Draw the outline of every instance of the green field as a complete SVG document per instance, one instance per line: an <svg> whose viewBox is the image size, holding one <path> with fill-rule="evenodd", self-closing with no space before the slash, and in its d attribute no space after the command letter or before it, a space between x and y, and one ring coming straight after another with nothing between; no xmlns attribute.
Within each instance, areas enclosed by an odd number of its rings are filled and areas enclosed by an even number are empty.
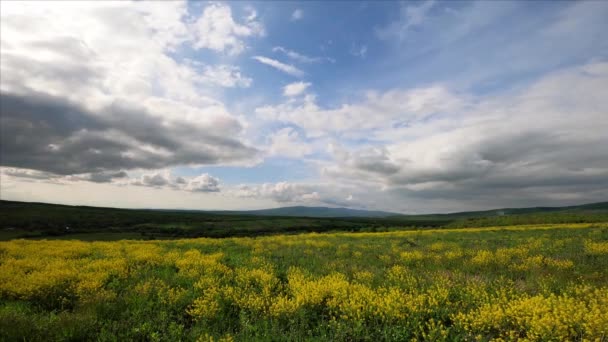
<svg viewBox="0 0 608 342"><path fill-rule="evenodd" d="M46 341L50 340L149 341L235 340L240 341L399 341L422 340L435 341L510 340L553 341L606 341L608 331L608 223L588 224L544 225L361 233L308 234L216 239L205 238L158 241L137 241L15 240L0 243L0 340Z"/></svg>

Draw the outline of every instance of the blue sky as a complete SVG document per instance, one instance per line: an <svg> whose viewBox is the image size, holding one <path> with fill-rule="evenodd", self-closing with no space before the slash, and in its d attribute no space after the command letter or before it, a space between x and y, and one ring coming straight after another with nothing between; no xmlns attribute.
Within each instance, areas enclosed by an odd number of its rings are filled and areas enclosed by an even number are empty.
<svg viewBox="0 0 608 342"><path fill-rule="evenodd" d="M605 150L608 106L603 92L608 84L607 2L599 1L425 1L397 2L107 2L96 3L2 2L2 93L3 97L2 198L80 204L170 208L219 209L257 208L291 205L334 205L415 213L536 205L561 205L606 200L608 160Z"/></svg>

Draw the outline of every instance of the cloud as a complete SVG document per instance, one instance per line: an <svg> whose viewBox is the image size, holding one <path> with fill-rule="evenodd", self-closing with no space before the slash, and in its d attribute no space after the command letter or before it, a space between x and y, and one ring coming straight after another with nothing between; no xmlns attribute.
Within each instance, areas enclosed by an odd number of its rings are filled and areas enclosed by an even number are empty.
<svg viewBox="0 0 608 342"><path fill-rule="evenodd" d="M231 195L241 198L254 198L260 200L269 199L274 201L281 205L311 205L339 207L372 208L368 206L353 202L354 197L352 193L357 193L357 196L365 197L365 192L369 189L358 189L342 185L319 182L312 183L296 182L277 182L275 183L251 184L243 184L229 190Z"/></svg>
<svg viewBox="0 0 608 342"><path fill-rule="evenodd" d="M36 180L48 180L57 177L57 175L51 173L34 170L28 169L12 168L4 167L0 167L0 174L2 174L11 177L22 178Z"/></svg>
<svg viewBox="0 0 608 342"><path fill-rule="evenodd" d="M0 62L1 116L1 165L59 175L77 175L77 179L98 182L108 181L121 172L137 169L152 170L181 165L252 164L258 151L241 141L244 120L231 114L222 103L211 96L207 86L234 87L249 87L251 79L242 75L238 67L226 65L202 65L171 57L178 47L192 43L192 28L187 22L187 4L179 2L105 2L64 4L44 2L25 3L2 3L2 45ZM226 5L210 5L208 14L217 12L226 13ZM251 35L258 32L250 22ZM246 37L246 29L235 29Z"/></svg>
<svg viewBox="0 0 608 342"><path fill-rule="evenodd" d="M369 137L369 130L373 130L388 127L408 125L415 121L424 119L435 115L452 113L457 112L466 106L467 101L466 97L460 97L442 85L434 85L425 88L403 89L390 90L383 93L370 92L366 94L365 99L359 103L350 104L343 104L336 108L323 108L318 105L314 96L308 95L296 101L292 99L279 105L258 107L255 111L257 116L261 119L278 121L297 125L303 128L312 136L319 136L335 134L365 137Z"/></svg>
<svg viewBox="0 0 608 342"><path fill-rule="evenodd" d="M604 200L608 189L606 141L606 98L602 91L608 87L605 31L606 3L589 1L547 7L542 17L525 14L525 6L515 2L477 2L439 12L432 1L402 4L398 19L375 33L395 44L386 60L381 54L374 83L393 88L357 92L363 83L347 77L344 84L316 84L324 94L310 94L308 81L285 85L276 103L263 103L264 94L241 98L242 89L235 89L241 103L235 106L231 88L250 88L254 82L248 71L228 62L245 53L252 42L266 33L255 9L245 5L242 18L226 4L204 4L200 16L185 2L0 2L2 45L0 52L0 148L4 197L7 178L22 198L38 196L38 188L55 189L55 196L65 199L63 184L81 190L80 199L90 197L90 189L115 189L123 204L130 191L161 194L178 193L189 199L209 197L230 206L232 188L209 174L192 177L170 175L171 167L195 165L251 166L266 157L300 158L309 173L289 169L268 175L315 178L287 183L248 184L238 190L266 203L346 204L411 212L425 212ZM276 46L272 50L277 60L257 55L254 59L295 77L304 77L300 65L332 61ZM354 43L350 52L365 59L372 46ZM197 62L186 59L185 52L196 50ZM506 25L514 16L522 19L522 25ZM137 199L149 203L143 195Z"/></svg>
<svg viewBox="0 0 608 342"><path fill-rule="evenodd" d="M200 74L196 80L202 84L209 84L227 88L233 88L238 87L243 88L247 88L251 86L253 80L249 77L243 75L239 67L232 65L209 65L201 66L199 62L189 61L190 64L201 69Z"/></svg>
<svg viewBox="0 0 608 342"><path fill-rule="evenodd" d="M2 114L0 120L2 165L14 167L32 169L64 175L137 168L154 169L169 166L226 163L247 159L256 153L255 149L218 132L239 132L240 124L233 118L214 113L212 108L204 109L180 107L170 103L157 103L158 109L163 110L163 106L174 106L172 110L180 110L181 120L159 117L143 109L115 103L96 112L87 111L80 106L60 98L31 93L26 96L2 93L0 106ZM208 117L201 121L187 120L188 110Z"/></svg>
<svg viewBox="0 0 608 342"><path fill-rule="evenodd" d="M318 194L311 186L294 183L282 182L276 183L266 183L259 185L242 185L238 187L235 193L237 196L248 197L269 198L280 203L296 203L309 202L318 200Z"/></svg>
<svg viewBox="0 0 608 342"><path fill-rule="evenodd" d="M365 58L366 58L368 49L367 46L368 45L364 45L356 46L354 45L351 47L350 54L356 57Z"/></svg>
<svg viewBox="0 0 608 342"><path fill-rule="evenodd" d="M285 156L293 158L298 158L312 153L312 147L304 141L302 136L297 131L290 127L286 127L270 135L270 146L268 150L269 155L274 156Z"/></svg>
<svg viewBox="0 0 608 342"><path fill-rule="evenodd" d="M397 20L392 22L385 27L376 29L377 36L381 39L391 39L395 38L402 41L408 34L411 29L420 25L426 20L429 12L437 2L434 0L426 0L414 5L407 5L403 2L400 6L400 18Z"/></svg>
<svg viewBox="0 0 608 342"><path fill-rule="evenodd" d="M205 173L198 176L187 181L186 189L190 191L199 192L220 192L219 179L209 175Z"/></svg>
<svg viewBox="0 0 608 342"><path fill-rule="evenodd" d="M241 24L237 23L233 18L230 6L224 4L214 3L205 8L201 17L194 23L195 41L193 45L195 49L207 48L219 52L225 52L231 55L237 55L244 51L246 46L242 38L259 36L263 36L265 32L261 23L257 21L257 15L254 10L245 18L245 22Z"/></svg>
<svg viewBox="0 0 608 342"><path fill-rule="evenodd" d="M297 82L291 83L287 85L283 88L283 95L288 97L292 97L300 95L305 92L308 87L312 84L308 82L304 82L300 81L301 82Z"/></svg>
<svg viewBox="0 0 608 342"><path fill-rule="evenodd" d="M89 173L77 175L72 175L66 176L53 173L29 169L0 167L0 174L16 178L47 182L52 182L56 184L66 184L80 181L84 181L98 183L112 183L118 180L123 180L129 176L125 171Z"/></svg>
<svg viewBox="0 0 608 342"><path fill-rule="evenodd" d="M168 170L161 170L155 172L144 174L139 177L130 180L130 184L140 186L152 187L160 189L162 188L192 192L205 192L209 193L216 192L220 192L220 180L217 178L205 173L195 177L181 177L183 176L173 177Z"/></svg>
<svg viewBox="0 0 608 342"><path fill-rule="evenodd" d="M364 148L352 153L348 153L340 158L340 162L345 165L348 165L350 168L367 172L383 175L390 175L395 173L400 170L400 166L390 159L388 150L384 147L371 147L367 148Z"/></svg>
<svg viewBox="0 0 608 342"><path fill-rule="evenodd" d="M300 63L318 63L326 61L333 63L335 63L335 59L324 57L311 57L297 52L292 50L290 50L280 46L277 46L272 49L273 52L280 52L284 54L288 57Z"/></svg>
<svg viewBox="0 0 608 342"><path fill-rule="evenodd" d="M261 63L268 65L278 70L288 74L296 77L300 77L304 76L304 72L296 67L292 65L286 64L273 59L262 56L253 56L252 58L256 60Z"/></svg>
<svg viewBox="0 0 608 342"><path fill-rule="evenodd" d="M30 2L14 3L2 3L2 49L1 54L2 90L21 93L35 91L82 101L92 107L108 101L117 96L129 96L135 103L155 92L167 96L195 99L196 95L196 72L168 56L176 47L188 41L190 34L183 20L187 12L185 4L180 2L163 3L151 2L101 2L72 4L64 7L63 3L43 2ZM84 20L71 20L76 17Z"/></svg>
<svg viewBox="0 0 608 342"><path fill-rule="evenodd" d="M299 9L294 10L291 16L291 20L293 21L297 21L302 19L304 15L304 14L303 10L298 8Z"/></svg>
<svg viewBox="0 0 608 342"><path fill-rule="evenodd" d="M422 201L443 200L464 201L463 207L476 205L481 207L522 206L535 200L547 203L566 204L573 199L602 200L597 194L608 189L604 184L608 184L608 152L599 147L608 144L608 136L604 133L608 127L603 108L608 108L608 102L601 92L608 84L608 63L600 62L555 72L517 91L473 101L461 113L432 120L415 120L408 125L380 128L369 131L369 136L388 139L387 143L361 148L350 149L338 146L330 149L335 161L325 165L322 171L325 176L343 182L347 180L384 191L390 197Z"/></svg>
<svg viewBox="0 0 608 342"><path fill-rule="evenodd" d="M171 181L168 173L155 173L151 174L145 174L138 180L132 184L138 185L154 187L162 187L168 185Z"/></svg>
<svg viewBox="0 0 608 342"><path fill-rule="evenodd" d="M101 183L108 183L112 182L117 179L123 179L129 176L127 174L125 171L120 171L116 172L105 172L91 173L84 179L92 182Z"/></svg>

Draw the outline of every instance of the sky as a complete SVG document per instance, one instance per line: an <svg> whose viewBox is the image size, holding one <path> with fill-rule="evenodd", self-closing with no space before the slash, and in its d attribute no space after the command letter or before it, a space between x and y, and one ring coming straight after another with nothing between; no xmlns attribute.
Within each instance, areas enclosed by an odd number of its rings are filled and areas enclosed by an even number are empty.
<svg viewBox="0 0 608 342"><path fill-rule="evenodd" d="M429 0L400 2L221 2L1 1L0 6L0 199L133 208L254 209L296 205L344 207L415 214L513 207L573 205L608 200L608 1L438 1Z"/></svg>

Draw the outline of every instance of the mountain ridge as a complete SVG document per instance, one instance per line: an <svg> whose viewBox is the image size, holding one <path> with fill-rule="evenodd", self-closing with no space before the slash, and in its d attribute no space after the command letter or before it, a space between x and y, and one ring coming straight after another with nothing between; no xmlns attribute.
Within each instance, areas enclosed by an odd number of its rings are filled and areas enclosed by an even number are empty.
<svg viewBox="0 0 608 342"><path fill-rule="evenodd" d="M290 206L288 207L283 207L266 209L252 210L239 210L235 211L231 210L225 211L211 211L211 213L224 214L255 215L253 216L275 216L298 217L337 217L381 217L398 216L403 214L384 211L380 211L359 209L355 209L340 207L305 206Z"/></svg>
<svg viewBox="0 0 608 342"><path fill-rule="evenodd" d="M182 212L203 213L221 215L277 216L292 217L344 218L353 217L362 218L366 217L373 218L406 218L451 217L458 218L515 215L533 213L559 212L580 211L608 211L608 201L604 202L599 202L577 205L554 207L544 206L513 208L504 208L476 211L468 211L444 213L418 214L406 214L376 210L354 209L350 208L338 207L306 206L291 206L265 209L247 210L211 210L189 209L129 208L101 207L82 205L71 205L40 202L28 202L4 200L0 200L0 204L18 203L34 205L46 205L64 207L98 209L139 210L155 211L160 212Z"/></svg>

